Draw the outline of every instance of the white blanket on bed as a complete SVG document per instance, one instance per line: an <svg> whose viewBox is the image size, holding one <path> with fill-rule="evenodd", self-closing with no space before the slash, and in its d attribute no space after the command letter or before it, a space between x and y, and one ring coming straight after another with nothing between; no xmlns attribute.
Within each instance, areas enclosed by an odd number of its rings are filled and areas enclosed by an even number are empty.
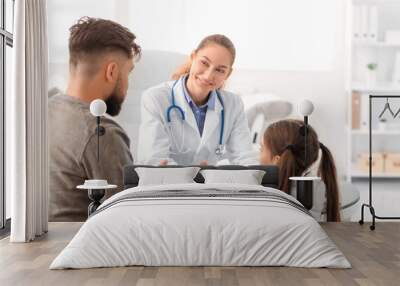
<svg viewBox="0 0 400 286"><path fill-rule="evenodd" d="M161 266L214 265L225 266L281 266L349 268L350 264L314 219L305 211L297 206L298 202L292 197L272 188L250 185L212 184L194 184L137 187L123 191L106 200L99 208L96 214L90 217L68 245L51 264L50 269L105 267L134 265ZM176 195L172 197L141 197L129 199L129 196L146 195L146 192L154 194L175 190L185 192L198 192L201 196ZM229 193L247 190L264 191L267 198L252 196L230 196ZM203 194L215 192L227 192L227 196L208 196Z"/></svg>

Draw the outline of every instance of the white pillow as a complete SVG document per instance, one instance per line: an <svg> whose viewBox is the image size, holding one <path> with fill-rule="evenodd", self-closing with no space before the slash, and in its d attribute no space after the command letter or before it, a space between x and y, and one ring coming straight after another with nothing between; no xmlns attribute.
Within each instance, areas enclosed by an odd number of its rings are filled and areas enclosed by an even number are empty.
<svg viewBox="0 0 400 286"><path fill-rule="evenodd" d="M139 177L139 186L154 185L177 184L194 183L194 179L200 169L199 167L194 167L172 168L156 168L137 167L135 170Z"/></svg>
<svg viewBox="0 0 400 286"><path fill-rule="evenodd" d="M257 185L261 185L263 177L266 172L261 170L223 170L211 169L207 169L200 172L204 178L206 183L231 183L242 184Z"/></svg>

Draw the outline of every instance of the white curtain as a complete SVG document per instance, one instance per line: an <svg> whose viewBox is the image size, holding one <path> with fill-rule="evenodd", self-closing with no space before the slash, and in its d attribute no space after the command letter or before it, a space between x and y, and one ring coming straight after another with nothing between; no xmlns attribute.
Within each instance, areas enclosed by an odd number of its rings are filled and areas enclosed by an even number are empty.
<svg viewBox="0 0 400 286"><path fill-rule="evenodd" d="M11 233L10 242L28 242L48 231L48 159L47 124L47 80L48 74L47 70L48 64L47 29L46 0L21 0L15 2L14 42L13 53L14 67L11 97L7 98L9 102L6 119L8 129L6 146L7 154L6 160L9 168L9 186L11 190L12 209L11 214Z"/></svg>

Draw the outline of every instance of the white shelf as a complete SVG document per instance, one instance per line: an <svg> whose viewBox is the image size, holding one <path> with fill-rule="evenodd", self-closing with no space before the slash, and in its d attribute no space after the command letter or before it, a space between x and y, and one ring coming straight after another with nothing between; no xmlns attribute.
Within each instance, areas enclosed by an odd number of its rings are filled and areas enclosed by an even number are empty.
<svg viewBox="0 0 400 286"><path fill-rule="evenodd" d="M372 172L372 177L375 178L380 178L391 179L389 178L396 179L400 179L400 173L384 173ZM354 171L351 173L351 177L354 178L369 178L368 172Z"/></svg>
<svg viewBox="0 0 400 286"><path fill-rule="evenodd" d="M400 48L400 43L393 43L381 42L377 41L377 42L372 41L354 40L353 39L353 43L355 46L364 47L383 48Z"/></svg>
<svg viewBox="0 0 400 286"><path fill-rule="evenodd" d="M372 177L375 178L385 178L400 179L400 172L396 173L384 172L376 172L372 171ZM369 176L368 171L362 171L357 169L357 165L353 162L352 164L351 177L354 178L369 178Z"/></svg>
<svg viewBox="0 0 400 286"><path fill-rule="evenodd" d="M381 93L387 93L387 95L392 94L399 94L400 96L400 85L389 82L386 82L378 83L374 85L368 85L364 83L357 82L353 82L351 86L352 90L361 92L366 93L374 93L372 94Z"/></svg>
<svg viewBox="0 0 400 286"><path fill-rule="evenodd" d="M400 135L400 130L372 130L372 135ZM369 131L367 130L351 130L351 134L354 135L368 135L369 133Z"/></svg>
<svg viewBox="0 0 400 286"><path fill-rule="evenodd" d="M368 95L383 96L400 95L400 82L392 81L395 72L397 55L400 51L400 43L397 42L386 33L389 28L386 24L391 23L390 30L400 30L400 23L395 16L400 14L400 0L349 0L349 30L347 46L348 67L349 71L346 75L346 85L348 97L348 112L347 141L347 177L350 181L354 179L368 179L368 171L360 171L354 164L355 156L368 149L368 140L369 130L365 125L364 119L368 119ZM399 153L396 142L400 140L400 120L398 129L396 121L389 120L386 126L381 126L375 117L372 131L373 143L376 139L379 144L385 144L388 153ZM395 179L400 181L400 173L372 172L373 178L379 178L383 180ZM355 32L359 34L376 35L378 40L357 38L353 37ZM354 130L350 127L353 119L362 120L361 130ZM368 71L366 66L371 63L377 63L377 68L375 76ZM379 108L383 107L384 101L374 104L374 112ZM391 144L386 145L386 141L396 141ZM398 101L396 98L396 109L397 113ZM377 130L381 127L386 130Z"/></svg>
<svg viewBox="0 0 400 286"><path fill-rule="evenodd" d="M353 0L353 3L359 5L369 5L373 4L377 5L394 4L399 4L398 0Z"/></svg>

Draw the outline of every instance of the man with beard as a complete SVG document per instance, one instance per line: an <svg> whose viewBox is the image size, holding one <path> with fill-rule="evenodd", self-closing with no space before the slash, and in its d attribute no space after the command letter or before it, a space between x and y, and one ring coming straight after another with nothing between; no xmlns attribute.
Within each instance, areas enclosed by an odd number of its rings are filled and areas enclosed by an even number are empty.
<svg viewBox="0 0 400 286"><path fill-rule="evenodd" d="M135 36L126 28L112 21L85 17L70 28L69 49L70 56L68 85L65 93L59 93L49 98L49 120L50 184L49 221L83 221L87 219L87 210L89 202L87 192L75 189L77 185L83 184L86 179L105 179L110 184L122 185L123 167L128 164L132 164L133 160L129 147L129 139L122 127L109 117L103 117L101 124L105 129L105 134L100 137L100 157L97 159L97 136L95 132L97 124L89 109L90 103L97 98L106 101L108 115L115 116L119 113L128 89L128 76L134 67L134 61L140 54L140 48L135 42ZM115 193L115 191L106 193L105 199Z"/></svg>

